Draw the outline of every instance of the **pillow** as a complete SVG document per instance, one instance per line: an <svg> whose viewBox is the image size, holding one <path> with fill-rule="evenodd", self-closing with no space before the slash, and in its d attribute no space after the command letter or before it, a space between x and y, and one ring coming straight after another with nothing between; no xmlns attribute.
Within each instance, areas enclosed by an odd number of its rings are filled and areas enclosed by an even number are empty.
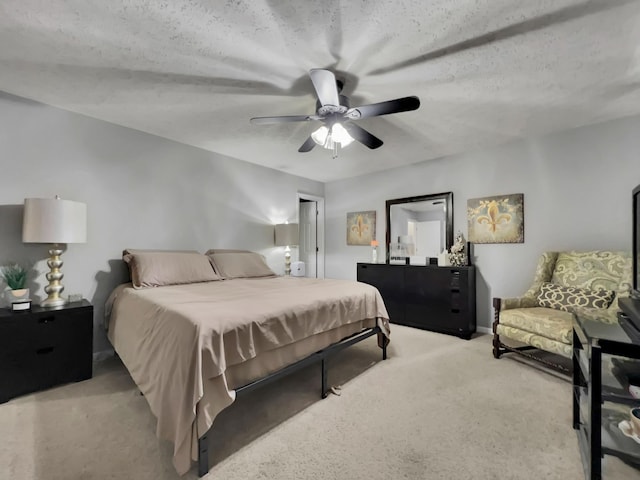
<svg viewBox="0 0 640 480"><path fill-rule="evenodd" d="M565 287L551 283L547 282L542 284L540 293L538 296L538 306L571 312L573 308L579 307L607 309L615 297L615 291L601 289L597 290L584 289L576 287Z"/></svg>
<svg viewBox="0 0 640 480"><path fill-rule="evenodd" d="M215 272L206 256L194 251L177 251L141 250L125 249L123 253L123 259L129 267L133 287L137 289L170 285L194 283L221 280Z"/></svg>
<svg viewBox="0 0 640 480"><path fill-rule="evenodd" d="M264 257L257 253L245 250L212 250L206 252L216 272L224 279L260 277L277 276L266 263Z"/></svg>

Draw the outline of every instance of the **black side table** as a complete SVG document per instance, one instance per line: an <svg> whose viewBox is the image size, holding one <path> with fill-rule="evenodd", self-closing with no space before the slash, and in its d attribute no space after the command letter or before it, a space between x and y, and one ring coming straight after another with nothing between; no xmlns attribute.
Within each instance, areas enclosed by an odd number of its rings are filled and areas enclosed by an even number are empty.
<svg viewBox="0 0 640 480"><path fill-rule="evenodd" d="M621 414L614 404L624 405L626 412L635 406L640 406L640 400L631 396L616 366L627 363L637 368L637 363L640 358L640 344L634 343L617 322L615 318L598 318L603 315L593 310L579 310L574 314L573 334L573 427L576 431L584 468L586 479L602 479L602 458L606 455L615 456L630 464L640 466L640 445L630 438L626 437L618 427L620 420L629 418L629 414Z"/></svg>
<svg viewBox="0 0 640 480"><path fill-rule="evenodd" d="M88 379L92 377L93 343L93 307L88 301L83 300L55 308L43 308L35 305L29 312L13 312L9 309L0 309L0 403L4 403L14 397L48 388L56 385Z"/></svg>

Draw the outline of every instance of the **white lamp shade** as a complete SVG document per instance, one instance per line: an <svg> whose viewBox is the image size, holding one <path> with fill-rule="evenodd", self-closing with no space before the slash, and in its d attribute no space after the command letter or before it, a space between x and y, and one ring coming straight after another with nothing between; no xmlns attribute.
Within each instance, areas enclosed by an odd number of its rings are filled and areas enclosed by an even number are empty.
<svg viewBox="0 0 640 480"><path fill-rule="evenodd" d="M59 244L74 243L86 243L86 229L87 215L86 204L58 198L26 198L24 205L23 230L22 238L24 243L55 243Z"/></svg>
<svg viewBox="0 0 640 480"><path fill-rule="evenodd" d="M275 246L285 246L298 245L299 236L298 231L298 224L294 223L289 224L279 224L275 225Z"/></svg>

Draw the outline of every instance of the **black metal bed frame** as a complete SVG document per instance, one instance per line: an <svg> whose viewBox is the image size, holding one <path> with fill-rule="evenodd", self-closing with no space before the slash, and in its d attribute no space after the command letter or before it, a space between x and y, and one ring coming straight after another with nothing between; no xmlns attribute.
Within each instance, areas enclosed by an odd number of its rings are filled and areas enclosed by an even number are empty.
<svg viewBox="0 0 640 480"><path fill-rule="evenodd" d="M328 394L327 383L327 369L326 360L329 356L338 352L350 346L366 339L376 334L382 335L382 330L377 326L362 331L352 335L336 343L329 346L275 372L236 389L236 398L251 391L288 375L300 369L319 361L321 362L321 398L326 398ZM203 436L198 438L198 476L202 477L209 472L209 448L208 441L213 425ZM382 347L383 360L387 360L387 347L389 340L384 336L381 342Z"/></svg>

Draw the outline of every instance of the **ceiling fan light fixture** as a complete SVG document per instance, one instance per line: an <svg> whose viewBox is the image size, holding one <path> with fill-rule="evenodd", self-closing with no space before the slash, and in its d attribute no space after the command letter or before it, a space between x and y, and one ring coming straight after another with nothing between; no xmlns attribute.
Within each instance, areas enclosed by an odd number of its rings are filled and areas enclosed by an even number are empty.
<svg viewBox="0 0 640 480"><path fill-rule="evenodd" d="M332 128L331 133L331 137L333 141L339 143L343 148L347 146L352 143L354 139L350 135L346 129L339 123L335 123Z"/></svg>
<svg viewBox="0 0 640 480"><path fill-rule="evenodd" d="M323 125L312 133L311 136L315 143L321 146L324 146L328 136L329 132L328 128L327 127Z"/></svg>
<svg viewBox="0 0 640 480"><path fill-rule="evenodd" d="M339 147L346 147L355 140L372 150L382 146L384 142L354 122L360 119L416 110L420 105L420 99L414 95L350 108L349 98L340 94L343 84L342 80L336 79L335 74L329 70L323 69L311 69L309 73L317 98L315 115L291 115L264 117L254 117L249 120L253 125L263 125L294 122L321 121L324 125L312 133L299 148L298 152L302 153L311 151L316 144L333 151L333 157L337 158ZM341 122L349 122L346 129Z"/></svg>
<svg viewBox="0 0 640 480"><path fill-rule="evenodd" d="M330 130L324 125L319 128L311 134L311 136L315 143L327 149L335 150L336 146L345 147L352 143L354 139L349 134L345 128L339 123L335 123Z"/></svg>

